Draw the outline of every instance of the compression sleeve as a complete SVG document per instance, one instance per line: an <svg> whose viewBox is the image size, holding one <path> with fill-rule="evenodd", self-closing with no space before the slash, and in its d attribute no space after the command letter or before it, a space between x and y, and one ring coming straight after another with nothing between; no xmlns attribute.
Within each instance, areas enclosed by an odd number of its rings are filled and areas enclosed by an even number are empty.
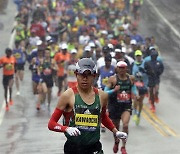
<svg viewBox="0 0 180 154"><path fill-rule="evenodd" d="M48 126L49 130L51 130L57 132L65 132L65 131L67 127L68 126L64 126L62 125L57 123L60 118L62 115L64 111L61 110L57 108L54 110L54 112L51 117L49 121Z"/></svg>
<svg viewBox="0 0 180 154"><path fill-rule="evenodd" d="M102 108L101 119L103 121L101 121L103 125L111 131L115 128L114 124L113 123L107 114L106 109L106 107L104 107Z"/></svg>
<svg viewBox="0 0 180 154"><path fill-rule="evenodd" d="M137 87L134 85L133 85L131 90L134 95L137 95Z"/></svg>
<svg viewBox="0 0 180 154"><path fill-rule="evenodd" d="M106 86L104 90L106 93L111 94L114 92L114 89L110 89L110 88Z"/></svg>

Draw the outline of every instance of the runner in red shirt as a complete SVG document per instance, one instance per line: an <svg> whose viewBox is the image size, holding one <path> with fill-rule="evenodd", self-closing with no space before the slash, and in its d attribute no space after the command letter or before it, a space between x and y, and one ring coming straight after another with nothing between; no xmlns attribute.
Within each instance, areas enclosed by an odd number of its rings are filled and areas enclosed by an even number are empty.
<svg viewBox="0 0 180 154"><path fill-rule="evenodd" d="M45 36L46 32L42 25L38 22L40 21L36 21L36 20L32 22L30 29L30 31L34 31L35 35L39 37L43 40L45 39Z"/></svg>

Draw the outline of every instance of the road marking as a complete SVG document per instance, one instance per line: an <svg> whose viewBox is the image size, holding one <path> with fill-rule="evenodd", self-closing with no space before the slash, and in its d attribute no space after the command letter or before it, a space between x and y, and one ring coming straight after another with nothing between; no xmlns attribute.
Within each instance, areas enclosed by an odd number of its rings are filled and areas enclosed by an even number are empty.
<svg viewBox="0 0 180 154"><path fill-rule="evenodd" d="M5 108L6 104L4 100L1 108L0 111L0 126L2 124L5 112ZM11 48L13 48L14 39L15 37L15 32L16 34L15 29L11 35L8 47ZM13 26L14 24L13 28L15 26L16 22L14 22ZM9 99L9 98L8 97L8 99Z"/></svg>
<svg viewBox="0 0 180 154"><path fill-rule="evenodd" d="M171 128L161 120L157 117L157 115L153 113L148 109L146 105L144 105L144 108L154 120L158 123L172 136L177 136L177 133Z"/></svg>
<svg viewBox="0 0 180 154"><path fill-rule="evenodd" d="M161 126L169 135L174 136L180 136L180 135L179 135L172 129L166 124L159 119L156 115L157 114L152 113L147 107L147 106L144 105L143 110L143 114L145 119L149 121L150 123L154 125L155 122L159 124L159 126ZM153 3L151 0L147 0L147 1L159 16L164 22L165 23L169 26L169 28L173 31L176 36L180 38L180 34L178 30L166 19L158 9ZM146 114L147 112L149 116L153 119L153 124L147 117L147 113L146 115L144 111L146 111Z"/></svg>
<svg viewBox="0 0 180 154"><path fill-rule="evenodd" d="M179 34L178 30L176 30L172 24L165 18L157 8L152 2L151 0L147 0L147 1L153 8L159 16L161 19L162 17L162 19L170 28L175 34L176 36L180 38L180 32Z"/></svg>
<svg viewBox="0 0 180 154"><path fill-rule="evenodd" d="M175 131L166 124L161 120L157 117L157 115L151 112L145 104L143 107L143 109L142 114L144 118L145 119L152 124L155 129L163 136L172 136L177 137L178 135Z"/></svg>
<svg viewBox="0 0 180 154"><path fill-rule="evenodd" d="M168 136L166 132L165 132L155 123L154 122L144 111L142 111L142 115L144 118L145 119L150 123L151 123L154 128L163 136Z"/></svg>
<svg viewBox="0 0 180 154"><path fill-rule="evenodd" d="M12 49L14 44L14 40L16 32L16 31L15 29L11 35L9 43L8 47L9 45L9 49L10 47ZM14 22L13 27L15 27L16 23L17 22Z"/></svg>
<svg viewBox="0 0 180 154"><path fill-rule="evenodd" d="M0 125L1 125L4 117L5 111L5 101L3 101L2 107L0 111Z"/></svg>

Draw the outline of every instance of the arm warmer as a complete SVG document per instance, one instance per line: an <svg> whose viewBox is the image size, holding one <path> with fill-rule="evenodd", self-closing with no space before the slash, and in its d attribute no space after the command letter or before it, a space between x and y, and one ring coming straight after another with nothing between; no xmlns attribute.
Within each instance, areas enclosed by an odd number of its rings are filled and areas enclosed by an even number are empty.
<svg viewBox="0 0 180 154"><path fill-rule="evenodd" d="M131 90L134 95L135 95L139 94L137 92L137 87L134 85L133 85Z"/></svg>
<svg viewBox="0 0 180 154"><path fill-rule="evenodd" d="M57 123L64 111L61 110L57 108L54 110L54 112L51 117L49 121L48 126L49 130L51 130L57 132L65 132L65 131L67 127L68 126L64 126L62 125Z"/></svg>
<svg viewBox="0 0 180 154"><path fill-rule="evenodd" d="M115 128L114 124L113 123L109 117L108 116L106 111L106 107L104 107L102 108L101 119L103 121L101 121L103 125L111 131Z"/></svg>
<svg viewBox="0 0 180 154"><path fill-rule="evenodd" d="M110 89L110 88L106 86L104 90L106 93L111 94L114 92L114 89Z"/></svg>

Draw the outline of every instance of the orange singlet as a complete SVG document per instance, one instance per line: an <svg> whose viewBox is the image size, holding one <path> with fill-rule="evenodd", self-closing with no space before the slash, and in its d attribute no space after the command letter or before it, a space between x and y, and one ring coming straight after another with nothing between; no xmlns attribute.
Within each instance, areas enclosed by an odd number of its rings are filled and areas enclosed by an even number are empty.
<svg viewBox="0 0 180 154"><path fill-rule="evenodd" d="M65 54L64 54L60 52L58 54L57 52L54 58L57 63L58 63L58 67L57 76L64 76L65 72L63 71L65 71L64 66L65 68L65 62L69 61L70 59L70 54L68 52Z"/></svg>
<svg viewBox="0 0 180 154"><path fill-rule="evenodd" d="M3 75L13 75L15 72L15 65L16 61L15 57L12 56L8 58L9 57L4 56L6 57L2 57L0 60L0 65L3 65Z"/></svg>

